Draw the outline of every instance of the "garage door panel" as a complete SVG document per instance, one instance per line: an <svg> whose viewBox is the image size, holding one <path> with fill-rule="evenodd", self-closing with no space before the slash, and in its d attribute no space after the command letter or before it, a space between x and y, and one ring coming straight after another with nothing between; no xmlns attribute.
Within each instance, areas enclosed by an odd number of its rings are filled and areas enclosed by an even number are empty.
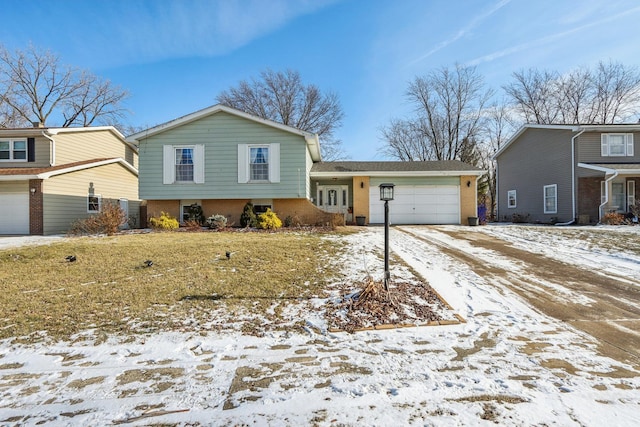
<svg viewBox="0 0 640 427"><path fill-rule="evenodd" d="M0 234L5 234L9 235L16 234L29 234L29 195L22 193L10 193L8 194L0 194Z"/></svg>
<svg viewBox="0 0 640 427"><path fill-rule="evenodd" d="M455 186L395 186L394 199L389 204L390 223L395 224L460 224L459 187ZM377 187L371 187L370 192L370 223L384 223L384 202L379 200L379 192Z"/></svg>

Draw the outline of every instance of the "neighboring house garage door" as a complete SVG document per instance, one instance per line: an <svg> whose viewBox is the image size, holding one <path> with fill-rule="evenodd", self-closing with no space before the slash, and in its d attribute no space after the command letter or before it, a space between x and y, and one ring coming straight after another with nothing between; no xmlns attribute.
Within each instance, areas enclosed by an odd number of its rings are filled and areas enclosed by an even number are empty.
<svg viewBox="0 0 640 427"><path fill-rule="evenodd" d="M389 202L390 224L460 224L460 207L459 186L451 185L426 185L424 186L396 186L394 190L394 200ZM380 200L379 187L370 187L370 223L384 223L384 202Z"/></svg>
<svg viewBox="0 0 640 427"><path fill-rule="evenodd" d="M5 234L29 234L29 194L19 193L21 194L0 194L0 235Z"/></svg>

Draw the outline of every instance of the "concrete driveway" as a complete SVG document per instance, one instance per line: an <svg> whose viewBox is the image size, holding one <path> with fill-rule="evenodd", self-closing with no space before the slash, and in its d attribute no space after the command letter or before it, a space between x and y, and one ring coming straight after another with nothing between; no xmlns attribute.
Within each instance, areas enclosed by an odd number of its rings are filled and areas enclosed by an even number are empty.
<svg viewBox="0 0 640 427"><path fill-rule="evenodd" d="M432 227L428 228L447 235L448 239L430 238L417 227L402 227L402 231L431 245L435 245L444 253L456 260L469 266L480 276L500 291L504 289L514 292L540 312L567 323L597 339L599 344L599 350L603 355L638 366L640 361L640 286L629 279L609 272L605 274L596 268L587 269L518 248L505 241L470 228ZM477 249L472 252L461 250L460 240ZM504 264L505 259L518 264L520 268L512 269Z"/></svg>

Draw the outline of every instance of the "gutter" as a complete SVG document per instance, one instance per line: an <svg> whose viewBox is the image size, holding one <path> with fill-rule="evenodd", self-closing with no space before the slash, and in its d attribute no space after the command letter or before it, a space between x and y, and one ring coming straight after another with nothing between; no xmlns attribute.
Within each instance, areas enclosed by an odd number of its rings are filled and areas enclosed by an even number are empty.
<svg viewBox="0 0 640 427"><path fill-rule="evenodd" d="M56 152L55 147L55 140L46 133L46 131L42 131L42 136L43 136L48 139L51 143L50 156L51 154L50 161L50 166L55 166L55 157Z"/></svg>
<svg viewBox="0 0 640 427"><path fill-rule="evenodd" d="M576 220L576 168L575 151L575 146L576 140L581 134L585 132L584 128L576 134L571 140L571 148L572 170L571 178L572 180L572 216L573 220L571 222Z"/></svg>
<svg viewBox="0 0 640 427"><path fill-rule="evenodd" d="M599 222L600 224L602 219L603 213L603 207L608 203L609 199L609 184L612 180L618 176L618 172L614 170L614 171L613 175L605 180L605 195L603 203L599 205Z"/></svg>

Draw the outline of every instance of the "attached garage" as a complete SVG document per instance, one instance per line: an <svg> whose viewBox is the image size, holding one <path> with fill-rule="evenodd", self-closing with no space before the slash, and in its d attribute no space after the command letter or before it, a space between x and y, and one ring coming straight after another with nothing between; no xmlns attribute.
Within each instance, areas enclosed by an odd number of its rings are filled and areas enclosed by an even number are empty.
<svg viewBox="0 0 640 427"><path fill-rule="evenodd" d="M29 193L16 193L0 194L0 235L16 235L29 234Z"/></svg>
<svg viewBox="0 0 640 427"><path fill-rule="evenodd" d="M310 172L311 188L316 191L310 195L318 207L325 210L330 190L339 195L330 199L343 210L336 211L345 213L345 222L360 224L384 224L384 202L380 200L379 184L386 183L394 184L394 199L389 202L390 223L398 225L421 224L455 224L466 225L470 222L469 218L477 217L477 180L485 172L477 167L458 161L406 161L322 162L314 163Z"/></svg>
<svg viewBox="0 0 640 427"><path fill-rule="evenodd" d="M389 203L389 219L391 224L460 224L460 197L459 186L455 185L399 185L394 188L394 200ZM384 223L384 202L379 199L379 188L371 186L369 200L370 223Z"/></svg>

